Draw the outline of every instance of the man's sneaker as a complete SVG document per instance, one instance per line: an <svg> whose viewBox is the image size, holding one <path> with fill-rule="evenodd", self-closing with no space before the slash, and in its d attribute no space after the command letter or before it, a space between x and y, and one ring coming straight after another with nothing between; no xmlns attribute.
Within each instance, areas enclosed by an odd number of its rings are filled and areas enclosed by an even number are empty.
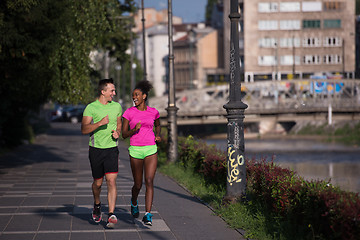
<svg viewBox="0 0 360 240"><path fill-rule="evenodd" d="M134 218L138 218L139 217L139 213L138 200L136 206L133 205L131 200L131 213Z"/></svg>
<svg viewBox="0 0 360 240"><path fill-rule="evenodd" d="M146 213L143 218L142 221L143 221L145 225L149 225L152 226L152 216L154 216L150 213Z"/></svg>
<svg viewBox="0 0 360 240"><path fill-rule="evenodd" d="M117 217L113 214L109 214L108 220L106 226L108 228L114 228L114 227L117 222Z"/></svg>
<svg viewBox="0 0 360 240"><path fill-rule="evenodd" d="M99 223L101 220L102 219L101 214L101 204L98 205L94 204L94 207L92 213L92 217L95 222L95 223Z"/></svg>

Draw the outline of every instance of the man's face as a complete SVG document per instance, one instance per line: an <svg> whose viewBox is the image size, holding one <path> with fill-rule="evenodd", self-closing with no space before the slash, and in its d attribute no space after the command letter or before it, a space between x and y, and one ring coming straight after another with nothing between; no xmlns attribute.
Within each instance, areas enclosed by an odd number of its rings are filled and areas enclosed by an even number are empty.
<svg viewBox="0 0 360 240"><path fill-rule="evenodd" d="M112 101L114 96L116 95L115 88L114 84L108 83L105 89L106 90L102 90L102 93L105 98L108 102Z"/></svg>

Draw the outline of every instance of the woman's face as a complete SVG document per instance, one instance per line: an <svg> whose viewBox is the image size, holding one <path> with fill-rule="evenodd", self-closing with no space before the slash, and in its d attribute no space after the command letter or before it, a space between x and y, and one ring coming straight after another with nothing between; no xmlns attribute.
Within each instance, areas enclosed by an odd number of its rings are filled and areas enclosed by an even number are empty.
<svg viewBox="0 0 360 240"><path fill-rule="evenodd" d="M132 94L133 101L136 107L137 106L138 106L144 102L146 98L146 94L142 93L143 92L139 89L135 89Z"/></svg>

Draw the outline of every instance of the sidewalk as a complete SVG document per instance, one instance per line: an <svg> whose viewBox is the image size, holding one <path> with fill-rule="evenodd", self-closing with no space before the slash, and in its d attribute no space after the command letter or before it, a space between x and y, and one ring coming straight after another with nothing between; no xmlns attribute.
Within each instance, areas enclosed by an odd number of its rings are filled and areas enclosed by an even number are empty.
<svg viewBox="0 0 360 240"><path fill-rule="evenodd" d="M120 152L119 173L117 181L118 189L118 197L115 213L119 219L115 229L105 229L105 221L98 225L93 223L91 219L91 212L93 204L91 189L92 178L88 158L88 136L82 136L80 132L80 124L55 123L47 135L40 136L35 144L22 146L15 151L0 157L0 240L77 240L92 239L96 240L127 239L195 239L199 240L222 239L244 239L238 232L229 228L223 220L213 214L211 210L173 181L158 172L155 179L155 193L153 207L153 226L144 226L141 221L144 211L144 185L139 197L140 217L134 220L129 212L132 182L127 146L121 141L119 148ZM107 218L107 190L104 182L101 197L103 204L103 218Z"/></svg>

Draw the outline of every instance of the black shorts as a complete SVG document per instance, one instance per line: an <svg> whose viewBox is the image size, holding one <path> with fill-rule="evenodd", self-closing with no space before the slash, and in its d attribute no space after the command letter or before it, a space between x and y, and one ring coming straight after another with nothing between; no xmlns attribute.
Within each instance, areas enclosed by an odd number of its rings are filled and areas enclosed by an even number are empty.
<svg viewBox="0 0 360 240"><path fill-rule="evenodd" d="M93 178L95 179L99 179L103 178L105 174L112 173L118 173L118 158L119 152L118 147L109 148L107 149L102 149L89 146L89 157L92 173Z"/></svg>

